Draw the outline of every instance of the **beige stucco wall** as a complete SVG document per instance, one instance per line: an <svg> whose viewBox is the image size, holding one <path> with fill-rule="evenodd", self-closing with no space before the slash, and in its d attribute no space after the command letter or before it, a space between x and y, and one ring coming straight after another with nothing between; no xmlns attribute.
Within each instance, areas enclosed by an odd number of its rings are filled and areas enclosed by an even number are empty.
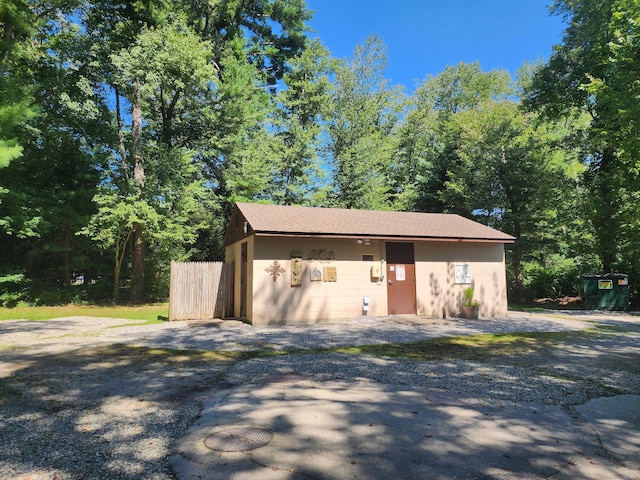
<svg viewBox="0 0 640 480"><path fill-rule="evenodd" d="M371 268L374 263L380 264L380 245L377 240L369 245L358 244L355 239L343 240L266 238L259 238L256 243L253 282L253 315L250 320L256 325L276 324L287 322L315 322L359 317L364 315L373 316L387 315L386 284L371 278ZM291 287L291 257L294 252L302 256L302 283L300 287ZM325 267L336 267L337 282L311 281L311 271L315 266L323 271ZM273 265L275 259L285 271L274 280L266 270ZM333 253L334 259L312 259L314 251L318 253L321 249L327 257L329 252ZM363 297L369 297L369 312L363 312ZM374 261L362 261L362 255L373 255Z"/></svg>
<svg viewBox="0 0 640 480"><path fill-rule="evenodd" d="M417 303L417 314L434 317L458 316L463 290L473 285L475 291L475 299L481 303L480 316L488 317L506 315L508 307L507 305L506 278L503 243L416 242L415 247ZM454 269L456 264L469 264L471 276L471 284L455 284Z"/></svg>
<svg viewBox="0 0 640 480"><path fill-rule="evenodd" d="M250 236L246 239L248 247L248 286L247 319L256 326L287 323L309 323L356 318L363 316L384 316L388 314L386 280L380 281L371 277L372 264L380 265L385 256L385 243L375 239L370 245L359 244L353 239L332 239L261 237ZM417 314L439 318L458 315L462 291L471 285L475 287L475 298L482 303L480 315L486 317L504 315L507 311L506 283L503 244L492 243L415 242ZM241 241L227 247L227 261L235 261L234 316L240 316ZM311 281L311 269L335 266L337 274L337 282ZM291 287L291 259L293 254L302 256L302 281L299 287ZM468 264L471 274L471 284L456 284L454 280L455 264ZM274 280L268 271L275 259L283 270ZM311 259L318 251L323 251L325 258L332 251L333 259ZM363 311L363 297L369 297L369 311ZM373 255L373 261L362 261L362 255ZM386 270L382 264L382 274Z"/></svg>

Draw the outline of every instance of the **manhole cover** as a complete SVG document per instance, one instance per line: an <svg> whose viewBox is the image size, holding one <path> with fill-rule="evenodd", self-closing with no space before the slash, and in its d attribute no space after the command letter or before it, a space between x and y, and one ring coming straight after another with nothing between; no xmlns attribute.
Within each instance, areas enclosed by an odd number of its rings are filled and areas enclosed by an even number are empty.
<svg viewBox="0 0 640 480"><path fill-rule="evenodd" d="M230 428L215 432L207 437L204 442L206 447L214 451L233 452L244 451L256 449L265 445L271 441L273 434L268 430L255 427L238 427L236 428Z"/></svg>

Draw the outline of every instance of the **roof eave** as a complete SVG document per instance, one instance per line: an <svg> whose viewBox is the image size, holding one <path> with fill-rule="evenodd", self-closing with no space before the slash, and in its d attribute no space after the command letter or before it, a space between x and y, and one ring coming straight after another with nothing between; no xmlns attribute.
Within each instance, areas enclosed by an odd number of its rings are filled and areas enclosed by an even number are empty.
<svg viewBox="0 0 640 480"><path fill-rule="evenodd" d="M516 239L512 237L503 239L499 238L469 237L449 237L427 236L378 235L372 234L343 234L321 233L297 232L254 231L255 237L276 237L299 238L313 238L336 239L362 239L366 238L372 240L388 240L392 241L396 240L415 241L465 242L488 243L500 243L507 244L515 243Z"/></svg>

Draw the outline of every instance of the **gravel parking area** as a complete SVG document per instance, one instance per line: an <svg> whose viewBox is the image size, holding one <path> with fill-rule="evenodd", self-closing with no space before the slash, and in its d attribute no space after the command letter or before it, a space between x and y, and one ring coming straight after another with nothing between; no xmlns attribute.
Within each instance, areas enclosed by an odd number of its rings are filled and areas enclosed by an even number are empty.
<svg viewBox="0 0 640 480"><path fill-rule="evenodd" d="M11 321L0 322L0 478L33 479L174 479L168 460L173 444L199 416L201 401L231 384L267 381L275 373L295 373L322 380L390 383L444 388L504 400L569 406L600 396L626 393L640 394L640 316L566 312L535 315L513 314L507 318L473 321L457 320L433 320L401 316L379 319L360 318L347 323L312 326L256 328L237 322L178 322L147 326L121 320L77 317L43 322ZM195 353L181 354L181 350L249 352L387 343L399 343L444 336L531 331L579 331L596 325L607 326L596 339L555 345L552 351L487 362L454 360L450 361L419 362L364 356L298 354L239 361Z"/></svg>

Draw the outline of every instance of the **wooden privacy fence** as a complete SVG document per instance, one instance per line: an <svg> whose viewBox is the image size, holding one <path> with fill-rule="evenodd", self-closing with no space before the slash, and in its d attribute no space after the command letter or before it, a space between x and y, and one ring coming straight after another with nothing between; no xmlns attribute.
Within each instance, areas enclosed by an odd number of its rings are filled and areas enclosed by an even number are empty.
<svg viewBox="0 0 640 480"><path fill-rule="evenodd" d="M233 315L233 264L220 262L172 262L170 276L169 321L178 320L222 318Z"/></svg>

